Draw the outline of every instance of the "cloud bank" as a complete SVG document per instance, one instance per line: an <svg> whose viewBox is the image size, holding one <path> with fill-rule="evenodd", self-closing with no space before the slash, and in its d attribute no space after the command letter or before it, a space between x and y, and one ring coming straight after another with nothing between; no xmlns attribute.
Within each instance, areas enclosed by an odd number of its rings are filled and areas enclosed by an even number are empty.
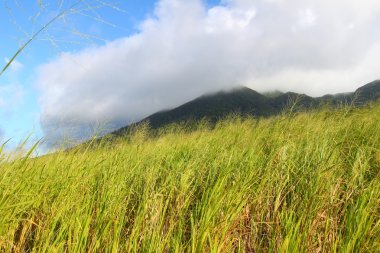
<svg viewBox="0 0 380 253"><path fill-rule="evenodd" d="M350 91L379 77L378 61L380 54L380 1L374 0L351 1L343 0L308 0L224 0L219 5L208 8L202 0L162 0L157 2L154 13L140 24L138 33L97 47L87 48L79 52L61 54L58 58L39 67L37 84L40 90L41 124L48 139L60 138L65 134L70 137L89 136L88 126L101 125L100 129L110 130L131 123L159 110L174 107L204 93L244 85L259 91L279 89L306 93L312 95Z"/></svg>

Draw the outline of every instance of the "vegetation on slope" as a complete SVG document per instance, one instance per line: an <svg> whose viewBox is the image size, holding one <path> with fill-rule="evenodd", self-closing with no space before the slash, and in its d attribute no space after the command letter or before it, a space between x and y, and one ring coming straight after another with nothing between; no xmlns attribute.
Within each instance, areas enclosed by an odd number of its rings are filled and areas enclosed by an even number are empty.
<svg viewBox="0 0 380 253"><path fill-rule="evenodd" d="M333 111L324 110L306 113L288 114L260 120L251 118L242 120L234 118L220 122L211 130L206 124L199 125L197 130L190 133L175 127L168 127L161 136L151 138L146 126L135 131L134 135L86 149L82 147L33 159L22 158L10 161L3 156L0 166L0 251L27 252L248 252L256 251L263 252L379 252L380 245L380 105L370 105L364 108L351 110L347 108Z"/></svg>

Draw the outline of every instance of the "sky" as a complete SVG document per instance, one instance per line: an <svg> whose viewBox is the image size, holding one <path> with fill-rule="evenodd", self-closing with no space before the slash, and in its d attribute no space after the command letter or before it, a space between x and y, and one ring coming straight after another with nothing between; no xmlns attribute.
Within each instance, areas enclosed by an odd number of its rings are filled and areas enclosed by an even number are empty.
<svg viewBox="0 0 380 253"><path fill-rule="evenodd" d="M0 66L5 65L22 44L45 24L65 10L64 14L48 27L22 51L0 78L0 140L11 138L14 146L32 132L33 141L43 137L46 145L51 147L64 141L79 140L95 134L110 131L139 120L157 111L172 108L203 94L244 85L258 91L295 91L313 96L352 91L365 84L379 78L380 32L380 0L222 0L180 0L114 1L92 0L83 1L71 8L77 1L51 0L25 1L5 0L0 3Z"/></svg>

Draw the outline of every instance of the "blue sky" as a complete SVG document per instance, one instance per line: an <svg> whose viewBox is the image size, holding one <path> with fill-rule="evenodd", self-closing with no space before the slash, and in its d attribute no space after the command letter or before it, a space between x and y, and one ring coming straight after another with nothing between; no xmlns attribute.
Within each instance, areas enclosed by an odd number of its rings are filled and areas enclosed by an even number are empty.
<svg viewBox="0 0 380 253"><path fill-rule="evenodd" d="M153 0L131 0L127 1L87 1L74 8L81 10L81 13L70 13L63 18L59 19L37 37L16 59L13 64L0 78L0 140L12 139L12 146L16 145L32 133L34 141L44 136L40 123L40 117L41 109L38 102L39 92L35 84L35 70L37 66L52 59L64 52L73 52L96 45L102 45L109 41L128 36L137 32L140 22L153 13L157 2ZM0 67L2 68L19 48L24 43L39 29L61 11L66 9L77 1L38 0L21 2L10 0L5 0L0 5L0 21L1 25L0 40ZM220 2L216 0L208 0L204 5L212 6ZM82 10L87 8L92 10Z"/></svg>
<svg viewBox="0 0 380 253"><path fill-rule="evenodd" d="M379 78L378 61L380 54L380 2L371 0L299 0L289 1L279 0L156 0L137 1L85 0L51 25L26 48L0 78L0 140L12 138L12 147L32 132L34 141L42 137L51 142L67 137L77 139L90 137L96 127L109 131L133 122L159 110L175 107L202 94L243 85L259 91L278 90L300 92L315 96L332 93L353 91L360 86ZM5 0L0 3L0 67L4 66L8 60L28 38L56 15L77 1L37 0L25 1Z"/></svg>
<svg viewBox="0 0 380 253"><path fill-rule="evenodd" d="M38 65L51 59L63 52L68 52L76 51L94 44L101 45L108 41L127 36L136 32L139 24L145 17L152 14L156 0L147 0L141 1L133 0L131 1L105 1L108 5L101 1L88 1L88 6L93 6L94 11L83 11L83 15L74 13L66 16L65 19L60 19L55 22L23 51L16 59L13 67L9 68L0 78L0 101L5 100L0 106L0 138L5 139L11 138L14 146L32 133L35 140L44 136L40 126L40 109L38 101L38 91L35 85L35 69ZM62 7L60 2L55 0L33 1L26 1L18 2L10 0L0 3L0 21L1 25L0 40L0 67L2 68L25 41L60 11L69 7L77 1L62 1ZM86 8L87 4L80 4L78 9ZM81 33L79 36L75 31ZM87 35L89 38L82 37Z"/></svg>

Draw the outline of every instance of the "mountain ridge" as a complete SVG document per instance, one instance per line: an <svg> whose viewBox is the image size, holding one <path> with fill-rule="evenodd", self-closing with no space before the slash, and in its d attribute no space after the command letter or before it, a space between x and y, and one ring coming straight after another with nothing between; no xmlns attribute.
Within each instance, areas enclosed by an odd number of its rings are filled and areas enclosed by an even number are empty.
<svg viewBox="0 0 380 253"><path fill-rule="evenodd" d="M138 125L144 122L148 122L151 129L157 129L170 124L191 121L198 121L202 119L206 119L214 123L230 114L235 113L244 116L266 117L279 114L287 107L296 105L296 110L302 110L316 108L325 105L337 106L343 103L352 103L359 106L374 101L380 98L380 80L376 80L360 87L353 92L346 93L330 94L318 97L312 97L304 94L300 94L293 92L288 92L284 93L276 90L277 95L274 96L262 94L247 87L242 87L234 88L229 91L221 91L203 95L172 109L164 110L154 113L138 122L123 127L111 133L114 135L121 135L128 131L130 127Z"/></svg>

